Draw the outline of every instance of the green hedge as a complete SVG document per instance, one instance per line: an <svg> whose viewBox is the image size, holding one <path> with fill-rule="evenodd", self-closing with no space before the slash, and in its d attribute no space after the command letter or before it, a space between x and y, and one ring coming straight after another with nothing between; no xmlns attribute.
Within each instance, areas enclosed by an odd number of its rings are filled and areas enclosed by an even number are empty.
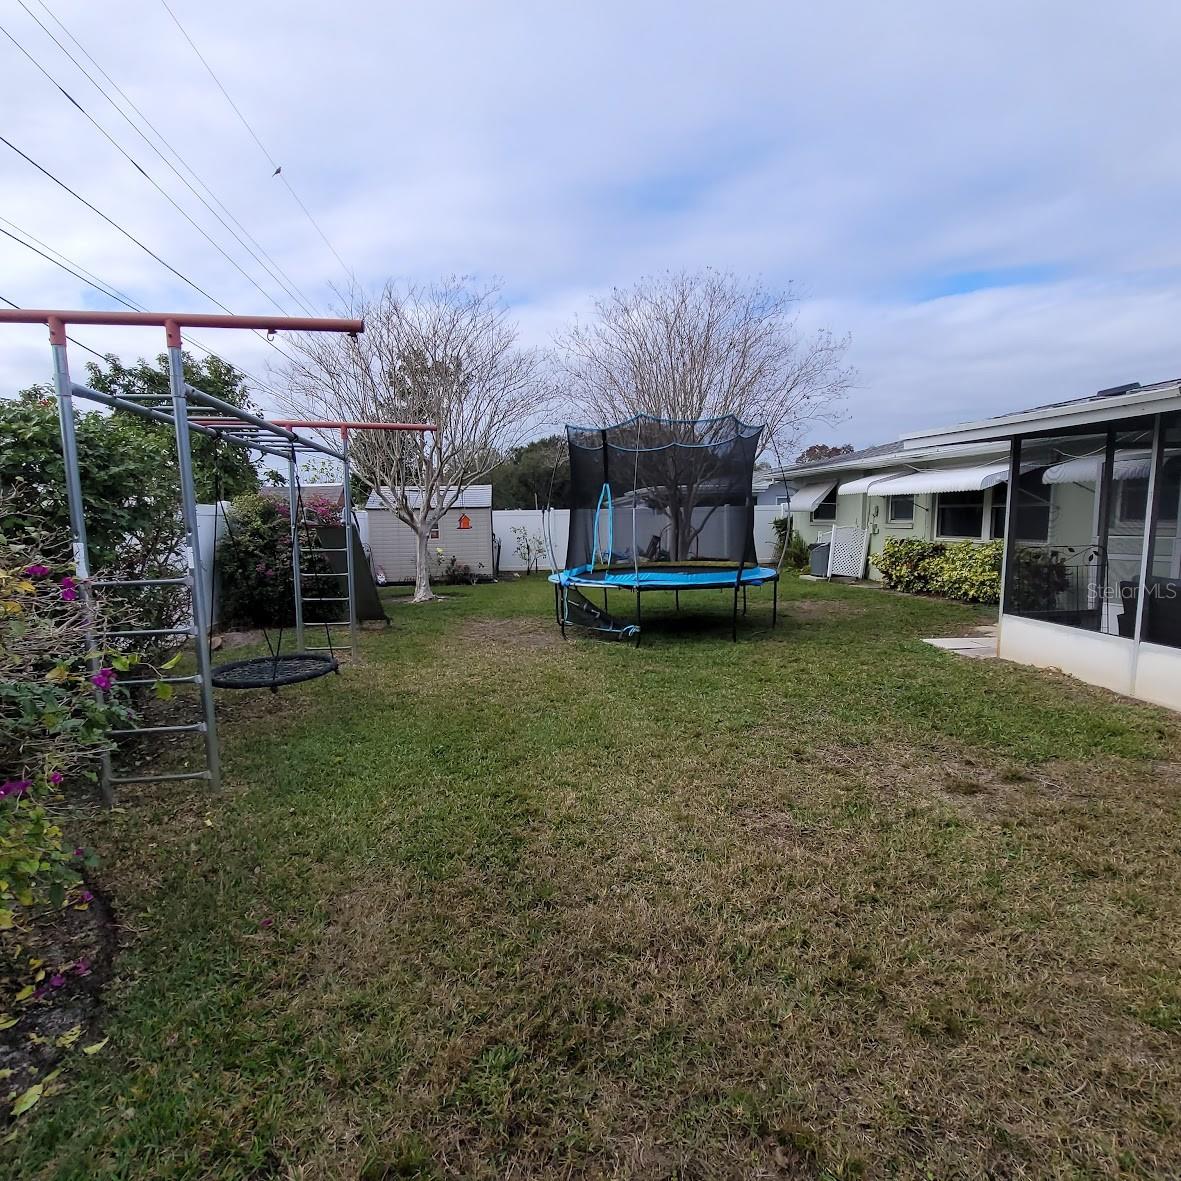
<svg viewBox="0 0 1181 1181"><path fill-rule="evenodd" d="M880 553L871 559L888 587L908 593L931 594L972 603L995 603L999 601L1000 581L1003 541L980 543L966 541L946 544L915 539L889 538Z"/></svg>

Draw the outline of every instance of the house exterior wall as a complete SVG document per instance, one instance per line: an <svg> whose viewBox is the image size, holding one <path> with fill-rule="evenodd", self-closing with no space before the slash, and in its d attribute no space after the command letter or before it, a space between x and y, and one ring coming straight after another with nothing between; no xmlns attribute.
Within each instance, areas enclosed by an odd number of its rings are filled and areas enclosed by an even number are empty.
<svg viewBox="0 0 1181 1181"><path fill-rule="evenodd" d="M443 563L453 556L476 571L491 576L493 571L492 516L491 508L454 508L445 513L439 523L439 538L429 542L429 550L443 549ZM369 543L374 567L384 567L387 582L413 582L416 570L417 541L414 532L386 509L369 509ZM459 519L465 513L471 519L471 529L459 530Z"/></svg>

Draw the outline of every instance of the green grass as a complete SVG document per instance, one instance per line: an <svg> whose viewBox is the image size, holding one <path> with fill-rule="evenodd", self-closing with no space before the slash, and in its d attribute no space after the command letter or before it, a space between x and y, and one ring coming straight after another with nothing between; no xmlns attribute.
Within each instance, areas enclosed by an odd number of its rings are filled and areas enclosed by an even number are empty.
<svg viewBox="0 0 1181 1181"><path fill-rule="evenodd" d="M107 858L100 878L127 933L108 1000L106 1051L75 1062L0 1153L0 1173L21 1178L765 1177L1151 1177L1181 1173L1181 957L1176 862L1181 804L1181 731L1176 717L1046 673L941 654L917 638L963 631L983 617L969 607L786 579L780 628L766 629L770 592L755 594L738 644L729 643L724 596L700 593L701 615L679 619L652 594L644 646L558 638L544 580L458 590L430 607L395 606L391 631L366 637L363 664L282 695L224 695L223 747L228 790L216 801L166 784L132 795L88 833Z"/></svg>

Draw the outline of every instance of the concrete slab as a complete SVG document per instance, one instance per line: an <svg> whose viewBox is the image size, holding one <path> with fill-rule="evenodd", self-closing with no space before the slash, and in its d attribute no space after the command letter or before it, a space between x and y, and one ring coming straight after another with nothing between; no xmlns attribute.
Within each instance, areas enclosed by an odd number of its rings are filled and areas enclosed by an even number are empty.
<svg viewBox="0 0 1181 1181"><path fill-rule="evenodd" d="M939 649L972 659L991 659L997 657L997 643L995 635L972 635L966 636L943 638L924 638L924 642Z"/></svg>

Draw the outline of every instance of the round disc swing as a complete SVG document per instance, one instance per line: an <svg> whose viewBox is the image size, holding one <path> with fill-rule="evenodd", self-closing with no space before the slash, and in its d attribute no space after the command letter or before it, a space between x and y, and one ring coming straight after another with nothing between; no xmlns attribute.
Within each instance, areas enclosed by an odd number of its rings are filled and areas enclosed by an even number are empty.
<svg viewBox="0 0 1181 1181"><path fill-rule="evenodd" d="M339 674L339 664L332 649L331 628L326 621L324 625L328 654L305 651L282 652L284 626L279 627L277 643L273 643L268 629L264 624L262 631L269 655L226 662L212 667L210 680L213 686L224 689L269 689L277 695L280 687L316 679L331 673ZM292 521L293 538L292 559L296 563L301 548L298 543L298 531L304 516L301 488L293 453L291 466L296 492L296 520ZM216 485L215 513L223 505L221 468L215 465ZM238 541L231 526L229 513L222 511L226 529L226 538L231 547L238 550ZM213 573L216 580L216 558L218 546L214 545ZM293 597L297 593L293 584Z"/></svg>

